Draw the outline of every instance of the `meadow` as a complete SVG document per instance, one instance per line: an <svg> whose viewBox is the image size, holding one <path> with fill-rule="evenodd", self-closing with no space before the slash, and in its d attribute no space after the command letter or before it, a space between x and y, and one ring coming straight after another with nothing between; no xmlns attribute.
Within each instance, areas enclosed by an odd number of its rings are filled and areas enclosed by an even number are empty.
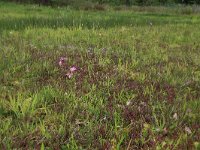
<svg viewBox="0 0 200 150"><path fill-rule="evenodd" d="M0 149L39 149L43 150L60 149L78 150L85 149L119 150L150 149L169 149L200 149L200 13L198 12L181 9L161 7L141 10L140 8L127 10L106 10L102 11L92 10L75 10L67 7L61 8L55 8L33 5L23 5L0 2Z"/></svg>

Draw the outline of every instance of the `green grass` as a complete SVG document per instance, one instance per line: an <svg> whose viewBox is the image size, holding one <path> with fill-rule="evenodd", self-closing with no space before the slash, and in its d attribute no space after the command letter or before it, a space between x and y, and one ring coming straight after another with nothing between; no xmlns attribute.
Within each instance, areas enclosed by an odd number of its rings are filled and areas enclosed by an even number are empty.
<svg viewBox="0 0 200 150"><path fill-rule="evenodd" d="M74 10L67 8L52 8L29 5L25 6L8 3L0 3L0 149L114 149L199 149L200 145L200 46L200 15L195 13L188 15L172 12L170 8L153 12L130 11L118 11L110 10L101 12ZM65 75L70 67L75 65L78 69L70 80ZM60 57L67 57L66 65L68 69L58 66Z"/></svg>

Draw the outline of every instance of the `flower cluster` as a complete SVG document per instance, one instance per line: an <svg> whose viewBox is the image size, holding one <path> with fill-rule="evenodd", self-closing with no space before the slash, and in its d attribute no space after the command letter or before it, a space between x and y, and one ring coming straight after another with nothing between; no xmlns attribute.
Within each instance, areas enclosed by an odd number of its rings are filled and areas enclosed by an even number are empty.
<svg viewBox="0 0 200 150"><path fill-rule="evenodd" d="M72 78L75 72L78 70L77 67L73 66L72 67L68 67L66 62L67 60L68 59L64 57L60 57L59 62L58 61L59 66L67 70L67 73L65 75L68 79Z"/></svg>

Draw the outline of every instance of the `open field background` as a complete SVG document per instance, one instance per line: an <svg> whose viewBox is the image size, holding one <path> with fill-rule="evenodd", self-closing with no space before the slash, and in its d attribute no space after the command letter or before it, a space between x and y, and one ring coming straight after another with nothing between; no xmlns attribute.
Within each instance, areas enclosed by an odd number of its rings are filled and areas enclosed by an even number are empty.
<svg viewBox="0 0 200 150"><path fill-rule="evenodd" d="M163 8L146 9L146 11L116 11L112 10L104 11L80 11L63 8L40 7L33 5L26 6L0 2L0 149L71 149L124 149L128 150L137 149L200 149L200 143L200 34L200 14L192 11L183 15L179 9ZM65 75L70 66L75 66L79 68L69 80ZM60 67L58 63L61 56L66 58L66 68Z"/></svg>

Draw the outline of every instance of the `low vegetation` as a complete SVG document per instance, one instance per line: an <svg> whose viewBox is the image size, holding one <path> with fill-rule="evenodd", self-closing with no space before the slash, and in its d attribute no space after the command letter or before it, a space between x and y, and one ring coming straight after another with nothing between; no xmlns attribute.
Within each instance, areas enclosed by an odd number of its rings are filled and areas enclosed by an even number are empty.
<svg viewBox="0 0 200 150"><path fill-rule="evenodd" d="M117 5L115 6L121 5L125 5L129 6L134 5L142 5L140 6L149 5L166 5L183 4L189 5L196 4L200 4L200 1L198 0L0 0L2 1L6 1L22 3L33 3L41 5L46 5L57 6L55 5L63 6L74 5L79 6L87 4L98 4L103 5L101 4Z"/></svg>
<svg viewBox="0 0 200 150"><path fill-rule="evenodd" d="M58 8L40 7L36 5L19 5L8 3L0 3L0 136L0 149L114 149L124 149L128 150L137 149L200 149L200 34L200 17L198 13L182 14L170 8L155 7L153 11L142 11L138 10L118 11L111 10L103 11L80 11L67 8Z"/></svg>

